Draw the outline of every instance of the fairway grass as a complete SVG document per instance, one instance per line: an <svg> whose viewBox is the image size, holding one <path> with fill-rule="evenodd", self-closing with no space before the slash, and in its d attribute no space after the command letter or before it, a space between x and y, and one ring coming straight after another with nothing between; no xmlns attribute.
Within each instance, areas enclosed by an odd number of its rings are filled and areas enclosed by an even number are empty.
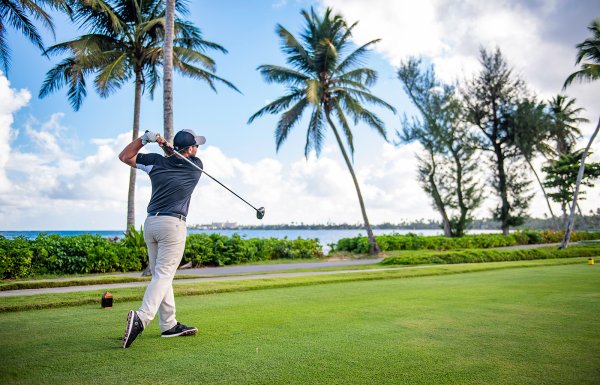
<svg viewBox="0 0 600 385"><path fill-rule="evenodd" d="M153 322L128 350L120 348L127 310L138 307L141 299L131 302L116 302L113 310L102 310L95 305L4 313L0 314L0 382L8 384L311 384L596 384L600 383L600 334L597 327L600 310L600 265L575 264L491 270L467 274L454 274L398 279L383 279L213 294L177 298L179 321L199 327L198 336L182 338L161 339L157 322Z"/></svg>

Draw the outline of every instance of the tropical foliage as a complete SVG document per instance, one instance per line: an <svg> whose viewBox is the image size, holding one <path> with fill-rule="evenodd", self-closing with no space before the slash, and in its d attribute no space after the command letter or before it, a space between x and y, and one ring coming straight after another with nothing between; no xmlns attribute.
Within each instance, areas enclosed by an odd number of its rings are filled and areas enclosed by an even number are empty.
<svg viewBox="0 0 600 385"><path fill-rule="evenodd" d="M368 49L380 40L372 40L344 55L351 47L352 31L357 24L348 25L341 15L334 15L329 7L321 17L314 10L301 12L306 26L298 39L283 26L278 25L276 30L281 40L281 50L286 56L286 61L292 67L285 67L274 65L262 65L257 68L267 83L278 83L286 86L286 94L265 106L249 118L249 123L266 114L282 114L274 131L277 151L288 137L294 126L298 124L306 109L311 110L306 138L305 151L306 157L312 149L319 155L324 142L328 125L334 135L353 180L370 244L370 252L376 254L379 250L371 229L359 185L348 152L352 156L354 152L354 138L350 124L350 117L355 125L361 122L371 127L385 139L386 133L383 121L373 112L367 109L363 104L368 103L396 112L394 108L386 102L372 94L369 89L376 81L377 75L374 70L361 66ZM340 125L342 136L336 126L334 119ZM347 143L343 143L342 134Z"/></svg>
<svg viewBox="0 0 600 385"><path fill-rule="evenodd" d="M397 132L402 143L417 141L424 147L426 155L419 156L418 178L422 188L432 199L434 206L441 216L445 236L463 236L471 220L472 211L478 207L482 200L482 190L474 174L478 168L478 159L475 149L475 140L462 120L462 107L457 96L455 87L441 84L436 78L432 67L425 71L420 70L420 60L412 58L401 65L397 73L404 86L404 90L419 112L421 118L415 117L410 121L404 116L402 132Z"/></svg>
<svg viewBox="0 0 600 385"><path fill-rule="evenodd" d="M520 126L526 122L530 128L533 124L530 119L533 115L522 111L526 109L538 109L534 102L526 100L526 90L524 82L513 74L499 49L492 53L481 48L481 59L482 69L467 85L463 95L465 103L467 121L473 125L479 133L479 147L488 154L489 163L494 172L490 183L500 202L493 212L494 217L501 221L503 233L507 235L510 227L522 224L532 196L529 190L530 182L527 175L527 168L523 161L522 149L517 144L519 132L524 132L527 128Z"/></svg>
<svg viewBox="0 0 600 385"><path fill-rule="evenodd" d="M575 152L562 154L557 160L551 161L549 165L544 167L543 170L547 175L545 183L545 187L553 190L548 194L551 199L560 204L564 218L566 218L568 205L572 201L581 161L583 149ZM600 178L600 163L592 163L590 162L585 164L585 171L580 183L581 186L594 187L593 180ZM586 192L580 188L578 193L579 195L579 200L584 200Z"/></svg>
<svg viewBox="0 0 600 385"><path fill-rule="evenodd" d="M585 109L575 106L577 100L564 95L559 94L551 99L548 104L551 121L549 139L555 142L556 155L560 155L572 152L577 141L582 135L578 125L589 122L589 120L579 116Z"/></svg>
<svg viewBox="0 0 600 385"><path fill-rule="evenodd" d="M28 239L21 237L10 239L0 236L0 279L28 277L33 274L72 274L101 273L121 271L140 271L147 263L147 252L141 231L130 231L121 239L111 239L89 234L69 237L41 234L35 239ZM195 266L217 266L275 259L323 258L322 248L316 239L298 239L294 240L267 238L244 239L235 234L230 237L214 234L192 234L187 237L183 263L190 262Z"/></svg>
<svg viewBox="0 0 600 385"><path fill-rule="evenodd" d="M2 0L0 3L0 65L4 72L8 73L11 61L11 52L8 42L8 37L7 30L9 26L16 30L21 32L30 42L36 46L43 52L45 49L41 35L31 19L39 21L54 34L54 25L51 17L44 8L48 7L52 9L63 11L69 15L71 11L67 1L59 0Z"/></svg>
<svg viewBox="0 0 600 385"><path fill-rule="evenodd" d="M86 78L93 76L94 87L101 97L107 97L133 80L135 88L133 104L133 140L139 136L141 101L142 94L147 91L151 97L160 81L160 68L164 62L163 43L165 37L164 22L165 15L164 0L95 0L73 3L73 17L75 22L88 33L73 40L54 45L47 49L46 53L53 56L68 55L49 71L39 93L42 98L63 87L68 87L67 95L72 106L76 111L80 108L87 93ZM237 89L232 83L215 75L215 61L204 53L208 50L216 50L223 53L227 52L222 46L203 39L200 29L184 19L177 17L175 21L175 33L172 52L173 66L182 75L206 82L211 89L216 90L215 83L222 83L235 90ZM135 169L131 169L130 176L128 202L127 229L134 226ZM189 13L186 1L178 1L175 8L178 14L184 16Z"/></svg>
<svg viewBox="0 0 600 385"><path fill-rule="evenodd" d="M600 251L600 246L596 245L579 245L567 250L556 249L555 247L548 247L518 250L473 250L451 251L439 253L403 255L387 258L381 263L385 265L408 265L431 264L453 264L511 261L552 259L565 258L592 258L597 256Z"/></svg>
<svg viewBox="0 0 600 385"><path fill-rule="evenodd" d="M586 39L581 43L576 46L578 50L576 58L576 64L580 65L580 69L567 77L563 86L563 89L569 86L573 81L577 80L581 82L591 82L600 79L600 19L597 19L592 22L588 28L592 34L592 37Z"/></svg>
<svg viewBox="0 0 600 385"><path fill-rule="evenodd" d="M488 234L468 235L458 238L450 238L442 236L422 236L410 233L405 235L396 234L377 236L378 241L383 251L400 250L439 250L476 249L485 249L520 245L554 243L559 242L564 235L563 231L544 230L544 231L525 230L511 233L507 236L499 234ZM340 239L334 247L334 251L346 251L356 253L366 253L368 249L368 239L362 235L357 237ZM577 232L573 234L575 240L593 240L600 239L600 232Z"/></svg>

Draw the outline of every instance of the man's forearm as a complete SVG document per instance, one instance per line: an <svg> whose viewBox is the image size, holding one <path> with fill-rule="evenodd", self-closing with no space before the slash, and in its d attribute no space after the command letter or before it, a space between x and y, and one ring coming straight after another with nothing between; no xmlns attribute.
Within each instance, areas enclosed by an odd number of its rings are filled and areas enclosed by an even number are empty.
<svg viewBox="0 0 600 385"><path fill-rule="evenodd" d="M141 138L137 138L125 147L119 155L119 159L123 162L133 167L137 166L136 165L136 158L138 153L143 146Z"/></svg>

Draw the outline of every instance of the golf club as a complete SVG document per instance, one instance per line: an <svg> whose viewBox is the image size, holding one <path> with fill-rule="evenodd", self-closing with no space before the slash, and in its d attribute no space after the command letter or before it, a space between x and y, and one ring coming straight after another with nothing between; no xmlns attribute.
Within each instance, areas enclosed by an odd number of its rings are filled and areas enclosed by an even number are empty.
<svg viewBox="0 0 600 385"><path fill-rule="evenodd" d="M244 202L255 210L256 210L256 216L260 221L264 217L265 213L265 208L261 207L257 208L255 207L233 191L216 179L209 174L205 172L202 168L198 166L177 151L173 148L167 145L163 146L172 151L176 155L190 164L194 167L202 172L214 181L226 189Z"/></svg>

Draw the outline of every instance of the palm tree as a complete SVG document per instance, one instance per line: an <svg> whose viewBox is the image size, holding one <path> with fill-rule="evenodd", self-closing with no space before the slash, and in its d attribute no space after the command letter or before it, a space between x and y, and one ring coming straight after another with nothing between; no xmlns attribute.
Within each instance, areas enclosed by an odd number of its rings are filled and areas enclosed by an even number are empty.
<svg viewBox="0 0 600 385"><path fill-rule="evenodd" d="M38 30L32 22L31 17L39 21L54 34L54 25L50 16L42 7L47 6L53 9L60 10L70 14L71 10L67 3L62 0L19 0L15 1L9 0L0 0L0 64L4 72L7 73L10 67L10 48L9 48L6 34L8 25L19 31L43 52L45 48Z"/></svg>
<svg viewBox="0 0 600 385"><path fill-rule="evenodd" d="M591 63L582 63L582 69L570 75L566 80L563 88L566 88L575 79L592 82L600 79L600 19L595 19L588 28L594 36L585 40L576 46L578 50L576 64L579 64L584 58L593 62ZM566 226L565 234L562 242L560 248L566 248L570 240L570 236L574 225L574 215L580 184L585 168L585 160L590 149L600 129L600 119L582 155L581 162L569 216Z"/></svg>
<svg viewBox="0 0 600 385"><path fill-rule="evenodd" d="M346 115L352 117L355 124L363 122L372 127L386 139L386 133L383 121L372 112L366 109L362 103L366 102L381 106L395 112L394 108L386 102L370 93L369 87L375 83L377 75L374 70L359 66L369 47L380 40L373 40L359 47L343 58L343 53L349 47L352 29L356 26L356 22L349 27L341 15L332 15L332 10L327 8L323 17L319 17L311 7L310 13L304 10L301 13L305 20L305 28L300 41L281 25L277 26L276 30L281 39L281 48L292 68L273 65L262 65L257 68L267 82L284 84L287 88L287 93L264 107L250 117L248 123L263 115L282 113L275 131L276 149L279 149L307 108L312 108L305 147L306 158L312 148L319 157L326 132L325 121L332 130L353 180L357 194L370 245L370 253L376 253L380 251L369 223L359 185L346 149L339 132L334 123L334 117L341 127L350 153L353 157L354 150L353 135Z"/></svg>
<svg viewBox="0 0 600 385"><path fill-rule="evenodd" d="M568 76L563 86L563 90L575 80L582 82L590 82L600 79L600 18L592 21L588 28L591 32L593 36L584 40L584 41L575 47L579 50L576 59L576 64L581 64L581 69ZM590 61L588 62L580 63L585 59Z"/></svg>
<svg viewBox="0 0 600 385"><path fill-rule="evenodd" d="M51 55L69 53L67 57L48 72L39 94L40 97L44 97L64 86L68 86L68 97L74 110L79 109L86 95L86 77L94 74L94 85L99 95L106 98L133 78L135 87L133 122L133 140L139 136L139 125L142 94L147 90L152 98L156 86L160 80L159 68L163 63L163 51L165 7L162 0L116 0L112 1L92 0L74 3L73 10L74 20L90 32L74 40L51 46L46 52ZM233 84L215 75L215 61L203 53L208 49L215 49L224 53L228 52L219 45L202 39L201 31L191 23L177 17L175 24L172 55L169 55L176 70L183 75L206 81L213 90L217 81L237 90ZM134 203L136 170L132 168L130 172L127 218L127 230L134 226ZM188 11L186 3L178 0L175 10L182 15L186 15Z"/></svg>
<svg viewBox="0 0 600 385"><path fill-rule="evenodd" d="M550 128L550 139L556 142L556 151L558 156L568 153L572 151L577 140L582 135L580 130L576 125L582 123L586 123L590 121L585 118L578 117L579 114L585 110L582 108L575 108L576 99L559 94L549 101L549 111L552 122Z"/></svg>

